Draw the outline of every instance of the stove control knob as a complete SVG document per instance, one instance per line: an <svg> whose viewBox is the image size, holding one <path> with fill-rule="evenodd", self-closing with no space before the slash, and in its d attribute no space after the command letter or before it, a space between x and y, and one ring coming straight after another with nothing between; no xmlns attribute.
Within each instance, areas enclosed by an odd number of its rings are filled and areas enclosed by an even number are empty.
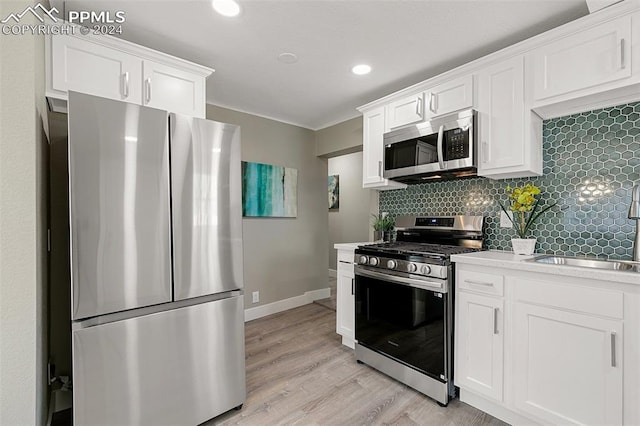
<svg viewBox="0 0 640 426"><path fill-rule="evenodd" d="M417 270L417 265L413 263L409 263L407 267L409 272L416 272Z"/></svg>
<svg viewBox="0 0 640 426"><path fill-rule="evenodd" d="M420 270L421 274L426 275L430 273L431 271L431 270L430 266L424 265L420 267Z"/></svg>
<svg viewBox="0 0 640 426"><path fill-rule="evenodd" d="M361 255L358 260L358 264L367 264L368 262L368 257L364 255Z"/></svg>
<svg viewBox="0 0 640 426"><path fill-rule="evenodd" d="M369 260L369 265L373 266L377 266L379 263L379 259L375 257L371 257Z"/></svg>
<svg viewBox="0 0 640 426"><path fill-rule="evenodd" d="M397 262L394 260L389 260L387 263L387 268L390 269L395 269L397 265Z"/></svg>

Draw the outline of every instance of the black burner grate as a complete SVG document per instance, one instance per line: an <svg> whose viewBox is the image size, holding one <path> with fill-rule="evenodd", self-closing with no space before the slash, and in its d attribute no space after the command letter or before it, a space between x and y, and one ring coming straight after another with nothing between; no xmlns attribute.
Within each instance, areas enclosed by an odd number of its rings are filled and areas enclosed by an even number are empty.
<svg viewBox="0 0 640 426"><path fill-rule="evenodd" d="M480 249L459 246L440 244L419 243L409 242L391 242L387 243L382 243L360 246L370 250L374 250L386 253L405 254L411 255L412 254L425 256L426 255L449 256L456 254L468 253L477 251Z"/></svg>

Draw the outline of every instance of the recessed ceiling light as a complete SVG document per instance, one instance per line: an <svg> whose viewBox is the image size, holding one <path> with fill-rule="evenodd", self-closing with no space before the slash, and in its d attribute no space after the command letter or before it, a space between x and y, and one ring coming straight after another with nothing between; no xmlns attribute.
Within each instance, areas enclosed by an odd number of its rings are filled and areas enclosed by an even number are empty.
<svg viewBox="0 0 640 426"><path fill-rule="evenodd" d="M233 17L237 16L240 12L240 6L236 1L232 0L212 0L212 6L216 12L224 16L229 17Z"/></svg>
<svg viewBox="0 0 640 426"><path fill-rule="evenodd" d="M371 67L368 65L364 64L361 64L354 66L351 71L355 74L358 75L363 75L367 74L371 72Z"/></svg>
<svg viewBox="0 0 640 426"><path fill-rule="evenodd" d="M285 52L278 55L277 60L281 62L287 64L292 64L297 62L298 60L298 56L293 53L287 52Z"/></svg>

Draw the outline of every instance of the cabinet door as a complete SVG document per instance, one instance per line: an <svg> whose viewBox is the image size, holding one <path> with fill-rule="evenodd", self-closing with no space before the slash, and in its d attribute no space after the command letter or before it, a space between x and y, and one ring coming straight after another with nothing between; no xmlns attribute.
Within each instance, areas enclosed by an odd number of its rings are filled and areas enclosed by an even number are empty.
<svg viewBox="0 0 640 426"><path fill-rule="evenodd" d="M337 325L336 332L346 338L346 341L353 341L355 338L355 308L354 285L354 280L353 263L338 262L336 298L337 297L336 303Z"/></svg>
<svg viewBox="0 0 640 426"><path fill-rule="evenodd" d="M503 352L504 342L503 311L504 303L501 298L489 297L463 292L459 292L457 296L455 330L456 343L455 358L455 384L463 389L467 389L499 401L503 400Z"/></svg>
<svg viewBox="0 0 640 426"><path fill-rule="evenodd" d="M622 424L623 382L622 360L623 334L622 322L603 318L517 302L514 306L514 363L513 367L515 399L516 407L549 423L558 424L591 424L595 425Z"/></svg>
<svg viewBox="0 0 640 426"><path fill-rule="evenodd" d="M421 93L407 97L389 104L387 108L388 125L390 129L401 127L406 125L423 121L425 117L424 98L424 93Z"/></svg>
<svg viewBox="0 0 640 426"><path fill-rule="evenodd" d="M144 95L143 104L148 106L195 117L205 118L205 95L204 78L189 72L165 65L146 60L143 65L144 71Z"/></svg>
<svg viewBox="0 0 640 426"><path fill-rule="evenodd" d="M498 169L512 167L519 167L524 165L524 141L523 136L524 114L524 84L523 57L516 57L483 70L478 74L479 88L479 132L480 136L479 155L479 174L488 173L493 169Z"/></svg>
<svg viewBox="0 0 640 426"><path fill-rule="evenodd" d="M70 90L93 95L140 104L141 100L142 61L134 56L89 41L66 35L51 36L52 62L52 70L51 83L54 89L65 93Z"/></svg>
<svg viewBox="0 0 640 426"><path fill-rule="evenodd" d="M385 126L385 120L384 107L380 107L364 114L363 119L363 187L374 189L387 189L404 188L406 185L387 180L383 178L383 166L384 148L383 137Z"/></svg>
<svg viewBox="0 0 640 426"><path fill-rule="evenodd" d="M473 76L469 75L440 85L433 88L427 92L426 103L426 120L438 116L467 108L473 108Z"/></svg>
<svg viewBox="0 0 640 426"><path fill-rule="evenodd" d="M534 71L534 100L539 100L583 89L587 89L631 76L631 16L626 16L564 38L535 50L533 54Z"/></svg>

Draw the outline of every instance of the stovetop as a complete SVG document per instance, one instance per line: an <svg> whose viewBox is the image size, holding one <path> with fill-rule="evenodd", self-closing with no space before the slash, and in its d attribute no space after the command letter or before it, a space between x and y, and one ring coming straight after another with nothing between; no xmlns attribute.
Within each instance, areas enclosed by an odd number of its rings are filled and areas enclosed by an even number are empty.
<svg viewBox="0 0 640 426"><path fill-rule="evenodd" d="M364 246L360 246L359 249L373 250L382 253L387 253L413 255L424 256L440 256L447 257L456 254L470 253L471 252L479 251L480 249L476 248L472 248L453 245L438 244L397 241L396 242L392 242L372 244Z"/></svg>

